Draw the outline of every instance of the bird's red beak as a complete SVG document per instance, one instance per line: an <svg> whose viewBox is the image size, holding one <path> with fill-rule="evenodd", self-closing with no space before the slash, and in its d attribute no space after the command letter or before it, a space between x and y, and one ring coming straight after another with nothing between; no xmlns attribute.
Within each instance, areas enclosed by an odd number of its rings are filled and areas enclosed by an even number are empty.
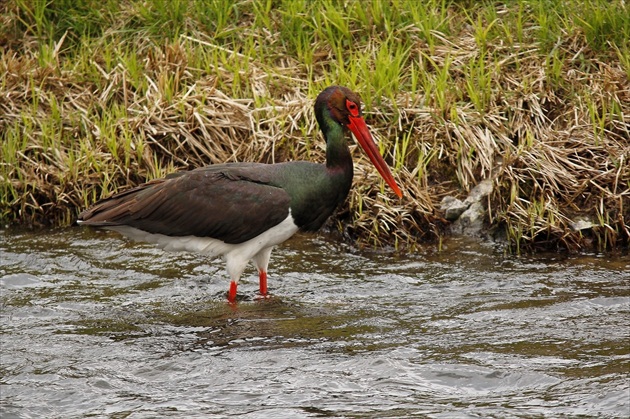
<svg viewBox="0 0 630 419"><path fill-rule="evenodd" d="M363 118L357 115L358 116L349 116L349 122L348 127L354 135L363 149L366 153L375 167L383 178L399 198L402 198L402 193L395 181L386 163L381 156L377 147L371 135Z"/></svg>

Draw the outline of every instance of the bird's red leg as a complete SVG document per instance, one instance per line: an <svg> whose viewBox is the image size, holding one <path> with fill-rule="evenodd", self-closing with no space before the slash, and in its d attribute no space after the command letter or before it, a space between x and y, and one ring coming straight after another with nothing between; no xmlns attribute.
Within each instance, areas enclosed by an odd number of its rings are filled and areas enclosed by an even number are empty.
<svg viewBox="0 0 630 419"><path fill-rule="evenodd" d="M273 246L262 249L252 259L254 263L258 270L259 276L259 284L260 298L264 299L268 297L267 280L267 268L270 256Z"/></svg>
<svg viewBox="0 0 630 419"><path fill-rule="evenodd" d="M265 270L259 270L259 281L260 295L264 297L266 297L268 292L267 289L267 274Z"/></svg>
<svg viewBox="0 0 630 419"><path fill-rule="evenodd" d="M235 303L236 301L237 288L237 284L236 281L231 281L230 286L228 293L228 301L231 303Z"/></svg>

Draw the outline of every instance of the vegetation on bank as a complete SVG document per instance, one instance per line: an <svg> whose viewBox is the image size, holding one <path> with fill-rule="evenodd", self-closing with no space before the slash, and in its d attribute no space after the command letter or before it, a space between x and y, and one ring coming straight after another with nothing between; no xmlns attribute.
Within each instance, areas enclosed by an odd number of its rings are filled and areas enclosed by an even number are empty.
<svg viewBox="0 0 630 419"><path fill-rule="evenodd" d="M114 192L173 171L228 161L276 162L294 159L324 161L324 151L312 110L314 97L326 86L340 83L362 94L366 119L406 196L400 201L385 188L367 159L356 151L355 186L346 204L331 221L329 227L361 245L392 245L404 249L418 242L439 241L448 229L439 205L445 195L464 197L480 181L490 178L494 187L487 201L489 230L505 237L511 249L613 249L629 245L630 238L630 11L624 0L526 0L505 2L385 0L213 0L11 0L0 3L0 215L3 225L68 225L80 210Z"/></svg>

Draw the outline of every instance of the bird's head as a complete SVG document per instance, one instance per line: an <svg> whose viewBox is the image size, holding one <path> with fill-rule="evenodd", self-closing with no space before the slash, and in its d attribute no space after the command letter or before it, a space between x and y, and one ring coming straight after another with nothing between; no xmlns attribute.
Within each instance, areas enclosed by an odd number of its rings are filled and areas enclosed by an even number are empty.
<svg viewBox="0 0 630 419"><path fill-rule="evenodd" d="M359 143L381 175L398 196L402 198L402 193L395 181L387 165L381 156L378 149L362 116L361 101L360 96L344 86L330 86L321 92L316 99L315 108L316 118L326 137L326 128L333 124L338 124L352 132Z"/></svg>

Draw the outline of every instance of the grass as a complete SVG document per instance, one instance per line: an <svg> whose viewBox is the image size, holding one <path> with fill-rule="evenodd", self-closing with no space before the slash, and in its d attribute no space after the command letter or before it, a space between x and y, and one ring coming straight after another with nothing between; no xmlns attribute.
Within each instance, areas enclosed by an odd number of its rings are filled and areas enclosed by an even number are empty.
<svg viewBox="0 0 630 419"><path fill-rule="evenodd" d="M517 252L536 249L604 250L627 247L630 240L630 41L630 10L622 0L522 0L503 3L435 0L342 1L258 0L173 1L17 0L0 3L0 152L0 215L3 225L65 225L95 200L136 184L178 170L227 161L273 162L297 159L324 161L324 152L312 111L313 98L328 84L342 84L362 94L366 118L406 195L402 201L394 200L363 155L356 152L355 189L328 227L360 245L385 246L408 249L421 242L442 243L447 226L438 205L445 195L463 196L482 180L491 178L495 187L489 199L487 226L507 238L508 247ZM575 228L577 219L589 220L591 228Z"/></svg>

